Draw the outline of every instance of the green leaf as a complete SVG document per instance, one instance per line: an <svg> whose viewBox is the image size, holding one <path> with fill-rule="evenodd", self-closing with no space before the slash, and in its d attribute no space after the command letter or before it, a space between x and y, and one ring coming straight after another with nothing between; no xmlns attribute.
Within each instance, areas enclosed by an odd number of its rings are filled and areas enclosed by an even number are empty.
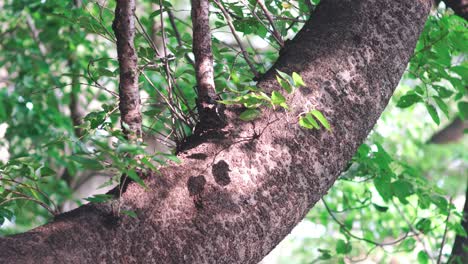
<svg viewBox="0 0 468 264"><path fill-rule="evenodd" d="M154 171L158 170L157 169L148 159L147 157L143 157L141 160L141 161L145 166Z"/></svg>
<svg viewBox="0 0 468 264"><path fill-rule="evenodd" d="M422 99L418 94L412 93L407 93L406 95L402 96L399 100L397 104L397 107L402 108L406 108L416 103L417 102L421 102L422 100Z"/></svg>
<svg viewBox="0 0 468 264"><path fill-rule="evenodd" d="M116 151L118 153L126 153L137 154L144 153L143 147L142 149L141 146L135 144L125 143L121 143L117 146Z"/></svg>
<svg viewBox="0 0 468 264"><path fill-rule="evenodd" d="M424 234L428 233L430 231L431 227L431 220L427 218L423 218L417 222L415 226L417 230L421 231Z"/></svg>
<svg viewBox="0 0 468 264"><path fill-rule="evenodd" d="M331 127L330 125L324 116L320 111L317 110L313 110L310 112L328 131L331 131Z"/></svg>
<svg viewBox="0 0 468 264"><path fill-rule="evenodd" d="M291 80L291 77L286 73L279 70L276 70L277 72L280 76L282 78L285 80L289 80L287 81Z"/></svg>
<svg viewBox="0 0 468 264"><path fill-rule="evenodd" d="M444 98L448 98L453 95L453 91L449 90L446 88L442 86L437 85L433 85L433 87L437 92L439 96L439 97Z"/></svg>
<svg viewBox="0 0 468 264"><path fill-rule="evenodd" d="M448 203L445 197L438 195L433 195L429 197L431 198L430 199L433 204L437 206L440 210L445 212L447 209Z"/></svg>
<svg viewBox="0 0 468 264"><path fill-rule="evenodd" d="M127 170L126 173L129 177L131 179L136 182L143 187L147 188L146 187L146 185L143 180L139 177L135 171L130 169L131 170Z"/></svg>
<svg viewBox="0 0 468 264"><path fill-rule="evenodd" d="M306 85L302 78L298 73L294 72L293 71L292 77L294 82L294 86L298 87L302 87L306 86Z"/></svg>
<svg viewBox="0 0 468 264"><path fill-rule="evenodd" d="M414 193L413 189L413 185L409 182L405 180L400 179L392 183L391 185L393 192L393 193L403 204L407 204L409 202L405 199Z"/></svg>
<svg viewBox="0 0 468 264"><path fill-rule="evenodd" d="M352 248L351 244L344 241L345 240L339 239L336 244L336 253L339 254L346 254L350 252L351 252Z"/></svg>
<svg viewBox="0 0 468 264"><path fill-rule="evenodd" d="M122 210L121 213L131 217L133 218L137 218L137 214L133 211L129 210Z"/></svg>
<svg viewBox="0 0 468 264"><path fill-rule="evenodd" d="M459 113L462 119L464 120L468 120L468 102L464 101L458 103L458 107Z"/></svg>
<svg viewBox="0 0 468 264"><path fill-rule="evenodd" d="M310 113L308 113L304 116L299 117L299 125L307 129L319 129L320 127L314 118Z"/></svg>
<svg viewBox="0 0 468 264"><path fill-rule="evenodd" d="M318 250L321 254L319 258L322 260L327 260L332 258L330 257L332 257L330 253L331 253L330 250L325 249L321 249L319 248Z"/></svg>
<svg viewBox="0 0 468 264"><path fill-rule="evenodd" d="M429 257L425 251L421 250L421 252L420 250L417 256L417 259L419 264L428 264L429 262Z"/></svg>
<svg viewBox="0 0 468 264"><path fill-rule="evenodd" d="M7 219L10 221L13 219L14 215L15 214L11 211L5 208L1 207L0 208L0 219L6 218Z"/></svg>
<svg viewBox="0 0 468 264"><path fill-rule="evenodd" d="M434 122L438 125L440 124L440 119L437 112L435 107L432 105L428 103L425 104L427 110Z"/></svg>
<svg viewBox="0 0 468 264"><path fill-rule="evenodd" d="M164 153L161 153L161 155L165 157L165 158L174 162L178 164L182 163L181 162L181 161L176 155Z"/></svg>
<svg viewBox="0 0 468 264"><path fill-rule="evenodd" d="M384 201L388 201L393 195L393 193L391 187L391 182L389 178L382 175L377 176L379 177L374 178L374 185L376 189Z"/></svg>
<svg viewBox="0 0 468 264"><path fill-rule="evenodd" d="M97 71L99 75L100 76L113 77L115 76L114 72L111 71L105 68L98 68Z"/></svg>
<svg viewBox="0 0 468 264"><path fill-rule="evenodd" d="M261 111L257 109L248 109L246 110L240 114L239 118L244 121L251 121L259 117L261 113Z"/></svg>
<svg viewBox="0 0 468 264"><path fill-rule="evenodd" d="M282 107L286 109L288 109L288 107L286 103L286 98L280 93L276 91L274 91L272 92L271 101L273 105L277 105Z"/></svg>
<svg viewBox="0 0 468 264"><path fill-rule="evenodd" d="M90 202L97 203L103 203L108 201L112 199L113 197L112 195L104 194L100 194L90 197L84 199Z"/></svg>
<svg viewBox="0 0 468 264"><path fill-rule="evenodd" d="M49 167L45 166L41 168L41 177L43 177L52 176L56 174L56 172L52 169Z"/></svg>
<svg viewBox="0 0 468 264"><path fill-rule="evenodd" d="M103 169L103 165L98 161L94 159L91 159L79 156L70 156L69 159L78 163L84 167L85 168L89 169L98 170Z"/></svg>
<svg viewBox="0 0 468 264"><path fill-rule="evenodd" d="M149 17L150 19L160 15L161 14L161 10L159 9L151 13Z"/></svg>
<svg viewBox="0 0 468 264"><path fill-rule="evenodd" d="M467 232L464 228L459 222L454 222L456 223L450 224L452 225L452 229L454 230L456 234L462 237L467 237Z"/></svg>
<svg viewBox="0 0 468 264"><path fill-rule="evenodd" d="M298 122L301 127L308 129L313 129L314 127L313 125L308 122L306 118L302 116L303 117L299 117L299 122Z"/></svg>
<svg viewBox="0 0 468 264"><path fill-rule="evenodd" d="M277 81L283 89L284 89L289 93L293 92L292 91L292 86L286 81L282 79L278 76L276 76Z"/></svg>
<svg viewBox="0 0 468 264"><path fill-rule="evenodd" d="M434 100L438 106L448 119L449 117L450 119L449 114L449 109L446 103L439 97L433 97Z"/></svg>
<svg viewBox="0 0 468 264"><path fill-rule="evenodd" d="M373 204L374 207L377 211L382 212L387 212L389 208L385 206L381 206L374 203Z"/></svg>
<svg viewBox="0 0 468 264"><path fill-rule="evenodd" d="M409 251L413 251L415 247L416 241L414 238L407 238L400 244L400 248L404 251L409 252Z"/></svg>
<svg viewBox="0 0 468 264"><path fill-rule="evenodd" d="M308 123L312 125L315 129L320 129L320 127L316 120L315 119L310 112L306 114L305 117Z"/></svg>

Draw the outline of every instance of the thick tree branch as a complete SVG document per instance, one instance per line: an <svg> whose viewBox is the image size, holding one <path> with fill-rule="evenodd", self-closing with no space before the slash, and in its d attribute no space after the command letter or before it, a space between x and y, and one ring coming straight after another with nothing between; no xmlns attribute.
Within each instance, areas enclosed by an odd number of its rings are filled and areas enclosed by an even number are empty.
<svg viewBox="0 0 468 264"><path fill-rule="evenodd" d="M464 121L457 117L448 125L441 130L434 134L430 139L428 143L438 144L442 144L453 143L458 141L463 138L464 134L464 130L468 128L468 122Z"/></svg>
<svg viewBox="0 0 468 264"><path fill-rule="evenodd" d="M124 132L130 140L139 140L142 136L142 130L141 103L139 94L138 81L137 55L134 47L135 25L134 18L135 4L135 0L116 0L115 18L112 26L117 40L117 49L120 72L119 95L119 109L121 113L121 119L122 127Z"/></svg>
<svg viewBox="0 0 468 264"><path fill-rule="evenodd" d="M288 98L290 113L265 108L261 117L253 122L242 122L237 117L242 110L232 106L226 110L227 126L201 137L192 137L179 156L183 163L161 169L161 175L153 175L146 180L148 191L136 184L130 184L120 201L124 209L136 211L137 218L112 216L111 204L91 204L57 217L54 222L23 234L0 239L0 262L13 263L41 263L54 262L77 263L257 263L281 241L332 185L374 125L386 105L407 65L430 8L431 0L360 0L328 0L321 3L312 17L298 34L285 48L276 64L258 84L267 92L281 89L275 79L275 68L289 73L296 71L302 76L307 85ZM297 124L296 115L311 108L319 109L325 114L333 127L333 132L322 130L303 130Z"/></svg>

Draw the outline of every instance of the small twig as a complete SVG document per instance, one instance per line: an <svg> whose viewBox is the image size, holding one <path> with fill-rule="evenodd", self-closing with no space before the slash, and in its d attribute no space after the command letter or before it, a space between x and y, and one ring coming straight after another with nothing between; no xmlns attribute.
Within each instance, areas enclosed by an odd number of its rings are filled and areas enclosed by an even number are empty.
<svg viewBox="0 0 468 264"><path fill-rule="evenodd" d="M372 251L376 249L377 247L375 244L371 249L367 251L365 256L359 259L354 259L351 257L347 257L346 255L346 258L350 260L350 261L354 263L361 262L367 259Z"/></svg>
<svg viewBox="0 0 468 264"><path fill-rule="evenodd" d="M20 200L18 199L28 200L40 205L41 206L54 216L57 214L57 211L48 206L47 204L37 199L35 199L24 194L23 193L11 190L8 190L8 192L18 195L18 197L15 197L7 199L1 202L0 201L0 206L14 200Z"/></svg>
<svg viewBox="0 0 468 264"><path fill-rule="evenodd" d="M277 30L273 20L273 18L271 14L268 10L262 0L257 0L257 2L260 7L265 15L265 16L269 22L272 28L272 34L282 48L284 46L284 42L281 35L278 30Z"/></svg>
<svg viewBox="0 0 468 264"><path fill-rule="evenodd" d="M448 229L448 224L450 216L450 214L451 210L449 210L447 214L447 216L445 222L445 228L442 241L440 248L438 257L437 262L437 264L440 264L441 262L441 261L443 250L446 240ZM452 202L452 198L451 196L449 203L451 206Z"/></svg>
<svg viewBox="0 0 468 264"><path fill-rule="evenodd" d="M290 21L298 23L306 23L307 21L308 20L300 19L300 16L296 17L296 18L280 16L276 16L275 18L274 16L274 20L283 20Z"/></svg>
<svg viewBox="0 0 468 264"><path fill-rule="evenodd" d="M214 2L219 8L222 12L231 31L231 32L235 39L239 47L240 48L244 58L250 69L256 78L259 78L260 76L259 72L256 70L251 60L250 59L248 54L244 47L243 48L242 42L240 38L237 34L231 18L230 16L222 4L219 0L213 0Z"/></svg>
<svg viewBox="0 0 468 264"><path fill-rule="evenodd" d="M139 31L141 30L141 33L154 51L157 57L160 57L160 53L156 45L153 40L149 35L145 29L144 25L141 23L138 17L138 16L135 15L135 19L137 22L140 28ZM162 14L161 15L162 17Z"/></svg>
<svg viewBox="0 0 468 264"><path fill-rule="evenodd" d="M0 181L7 181L12 182L25 187L25 188L34 190L41 194L41 195L51 203L54 208L58 208L57 206L51 198L45 193L38 188L24 183L22 182L11 179L3 178L5 177L0 177Z"/></svg>
<svg viewBox="0 0 468 264"><path fill-rule="evenodd" d="M393 241L389 242L379 242L357 236L352 233L348 229L345 224L341 223L332 212L328 205L323 198L321 199L327 211L332 218L342 229L347 234L351 237L355 238L355 239L367 242L376 246L382 247L396 244L402 241L408 237L409 235L410 237L409 232L406 233L401 237Z"/></svg>
<svg viewBox="0 0 468 264"><path fill-rule="evenodd" d="M421 238L420 238L419 234L413 225L406 217L404 214L393 200L392 199L392 204L393 204L397 211L405 222L406 222L410 229L415 235L416 239L422 244L424 251L427 255L428 256L430 256L429 251L423 239ZM432 257L431 260L433 263Z"/></svg>
<svg viewBox="0 0 468 264"><path fill-rule="evenodd" d="M179 48L183 47L182 39L179 31L175 22L175 19L173 14L171 10L169 9L167 12L172 29L173 27L174 32L178 45ZM188 62L193 65L194 63L192 59L185 53L185 57Z"/></svg>

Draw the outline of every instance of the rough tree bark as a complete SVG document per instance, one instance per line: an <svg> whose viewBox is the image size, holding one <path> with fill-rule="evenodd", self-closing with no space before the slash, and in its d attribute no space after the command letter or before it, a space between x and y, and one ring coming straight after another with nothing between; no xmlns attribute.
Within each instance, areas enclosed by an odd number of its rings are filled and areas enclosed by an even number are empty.
<svg viewBox="0 0 468 264"><path fill-rule="evenodd" d="M200 104L213 102L217 99L215 90L213 66L213 60L211 38L211 33L209 23L209 0L191 0L191 14L193 29L193 52L195 59L195 67L197 84L198 100Z"/></svg>
<svg viewBox="0 0 468 264"><path fill-rule="evenodd" d="M218 115L219 106L217 102L220 98L216 93L215 87L212 49L211 32L209 22L209 0L191 0L191 16L193 28L193 47L192 47L195 60L195 64L194 66L196 74L197 88L198 97L197 98L197 108L200 122L196 129L197 134L203 133L203 131L210 127L216 127L223 126L224 124Z"/></svg>
<svg viewBox="0 0 468 264"><path fill-rule="evenodd" d="M124 133L129 139L134 141L142 138L142 130L141 103L139 93L138 81L137 54L134 46L135 26L134 18L135 6L135 0L116 0L115 18L112 27L116 37L120 76L119 89L119 98L120 96L119 108L121 116L121 121Z"/></svg>
<svg viewBox="0 0 468 264"><path fill-rule="evenodd" d="M287 113L265 109L261 118L253 122L240 122L237 117L241 109L234 107L226 109L227 124L224 128L212 131L203 137L192 137L179 156L183 163L161 169L161 173L147 178L148 191L135 184L130 184L121 199L125 209L136 211L138 217L112 217L110 204L90 204L60 216L51 223L26 233L0 239L0 263L94 263L99 262L122 263L257 263L279 243L329 189L374 125L387 103L407 64L430 9L431 0L360 0L325 0L293 40L287 44L274 68L290 73L294 71L301 74L307 85L288 98L291 111ZM312 108L319 109L326 115L333 127L333 133L322 130L303 130L297 124L297 114ZM259 86L268 92L279 89L273 68L259 80Z"/></svg>

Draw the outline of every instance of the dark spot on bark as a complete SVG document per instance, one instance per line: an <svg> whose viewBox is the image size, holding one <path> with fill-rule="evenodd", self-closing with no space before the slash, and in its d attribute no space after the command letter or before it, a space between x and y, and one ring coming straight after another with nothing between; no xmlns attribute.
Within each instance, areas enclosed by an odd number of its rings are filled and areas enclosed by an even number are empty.
<svg viewBox="0 0 468 264"><path fill-rule="evenodd" d="M118 227L120 223L120 218L114 214L112 213L106 214L108 215L103 216L102 222L105 227L109 229L114 229Z"/></svg>
<svg viewBox="0 0 468 264"><path fill-rule="evenodd" d="M362 37L358 35L354 35L353 37L353 41L357 44L361 44L362 40Z"/></svg>
<svg viewBox="0 0 468 264"><path fill-rule="evenodd" d="M312 89L308 87L300 87L302 88L298 89L299 90L301 94L306 96L311 94L312 93Z"/></svg>
<svg viewBox="0 0 468 264"><path fill-rule="evenodd" d="M229 174L230 169L228 163L227 163L223 160L222 160L212 166L212 173L214 177L216 183L222 186L224 186L228 185L231 181Z"/></svg>
<svg viewBox="0 0 468 264"><path fill-rule="evenodd" d="M201 175L195 177L193 176L192 176L188 179L187 186L190 196L200 195L203 192L206 182L205 176Z"/></svg>
<svg viewBox="0 0 468 264"><path fill-rule="evenodd" d="M207 157L207 155L203 153L195 153L188 156L188 158L192 159L201 160L205 160Z"/></svg>

